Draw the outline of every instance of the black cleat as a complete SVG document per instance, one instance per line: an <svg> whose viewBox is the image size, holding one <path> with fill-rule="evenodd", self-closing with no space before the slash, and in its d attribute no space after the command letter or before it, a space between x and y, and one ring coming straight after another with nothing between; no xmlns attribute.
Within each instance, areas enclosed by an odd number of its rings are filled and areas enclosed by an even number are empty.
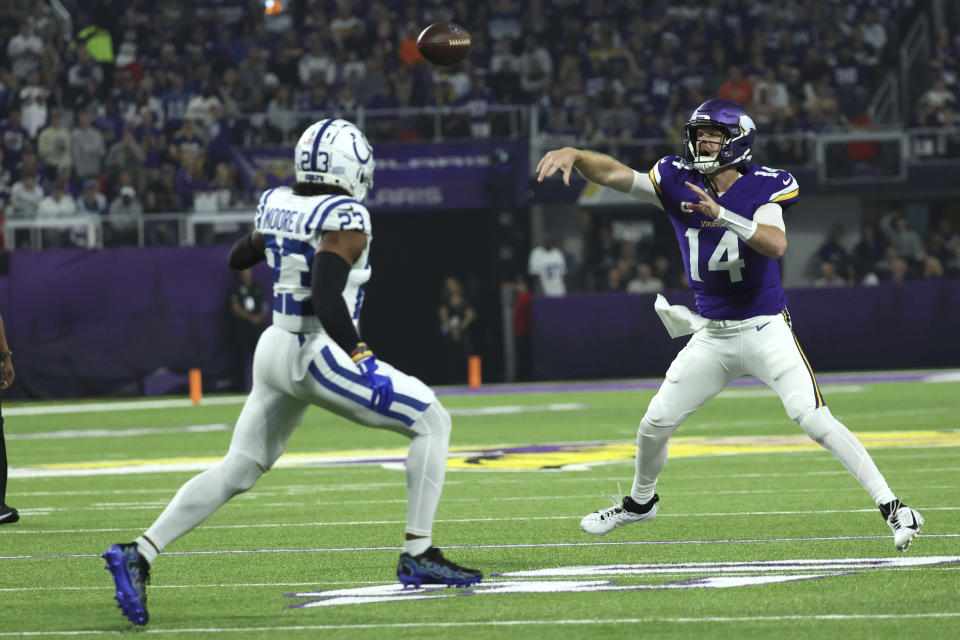
<svg viewBox="0 0 960 640"><path fill-rule="evenodd" d="M16 509L3 504L0 508L0 525L14 523L19 520L19 514Z"/></svg>
<svg viewBox="0 0 960 640"><path fill-rule="evenodd" d="M400 557L397 572L398 578L405 588L411 585L415 588L423 584L445 584L449 586L464 587L480 582L484 576L479 570L464 568L444 558L439 548L429 547L424 553L417 556L412 556L407 553L402 553Z"/></svg>

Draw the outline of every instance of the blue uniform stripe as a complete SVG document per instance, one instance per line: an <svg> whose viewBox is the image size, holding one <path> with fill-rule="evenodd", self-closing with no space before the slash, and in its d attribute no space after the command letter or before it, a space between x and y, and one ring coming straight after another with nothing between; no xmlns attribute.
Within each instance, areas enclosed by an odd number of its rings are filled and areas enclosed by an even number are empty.
<svg viewBox="0 0 960 640"><path fill-rule="evenodd" d="M275 191L276 187L274 187L265 192L258 206L257 211L255 218L255 227L259 228L262 217L266 203L271 194Z"/></svg>
<svg viewBox="0 0 960 640"><path fill-rule="evenodd" d="M367 386L366 379L360 374L341 366L334 357L329 347L325 347L321 350L321 354L329 367L337 374L353 382ZM394 393L394 401L408 406L418 411L424 411L429 407L429 403L424 403L404 394Z"/></svg>
<svg viewBox="0 0 960 640"><path fill-rule="evenodd" d="M357 201L349 197L343 197L331 203L325 208L317 225L318 229L322 228L325 220L329 213L334 209L344 204L351 203L360 204Z"/></svg>
<svg viewBox="0 0 960 640"><path fill-rule="evenodd" d="M305 316L312 316L316 314L311 300L297 301L291 293L282 294L278 293L274 295L273 307L274 311L288 315Z"/></svg>
<svg viewBox="0 0 960 640"><path fill-rule="evenodd" d="M314 139L311 154L311 167L313 171L316 171L316 157L323 135L328 127L333 123L334 119L331 118L326 120L326 121L318 131Z"/></svg>
<svg viewBox="0 0 960 640"><path fill-rule="evenodd" d="M338 385L334 382L324 377L315 362L311 362L308 369L313 377L325 388L343 397L376 411L375 408L370 407L370 400ZM387 410L379 413L399 421L409 427L414 423L414 419L400 413ZM332 356L327 346L322 350L325 360L329 363ZM356 374L352 374L360 380L349 379L367 387L365 378ZM297 333L298 341L301 347L305 344L305 339L302 333Z"/></svg>
<svg viewBox="0 0 960 640"><path fill-rule="evenodd" d="M331 198L335 196L327 196L318 204L312 212L306 223L305 228L305 232L310 233L310 226L314 219L317 213L324 204L330 201L330 197Z"/></svg>

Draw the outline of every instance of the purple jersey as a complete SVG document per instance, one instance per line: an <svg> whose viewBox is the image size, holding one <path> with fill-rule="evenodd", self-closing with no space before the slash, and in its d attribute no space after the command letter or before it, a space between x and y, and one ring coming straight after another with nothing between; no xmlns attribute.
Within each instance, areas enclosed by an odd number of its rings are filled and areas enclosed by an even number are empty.
<svg viewBox="0 0 960 640"><path fill-rule="evenodd" d="M701 316L711 319L743 319L761 315L775 315L786 307L786 297L782 289L778 262L755 251L721 223L688 208L689 204L699 202L699 198L684 184L688 181L711 193L701 173L677 156L667 156L654 166L649 173L665 212L669 215L679 243L689 284L694 291L698 310ZM714 199L725 209L751 220L759 207L771 201L785 208L797 201L799 190L797 181L789 172L748 163L742 170L742 174L724 194Z"/></svg>

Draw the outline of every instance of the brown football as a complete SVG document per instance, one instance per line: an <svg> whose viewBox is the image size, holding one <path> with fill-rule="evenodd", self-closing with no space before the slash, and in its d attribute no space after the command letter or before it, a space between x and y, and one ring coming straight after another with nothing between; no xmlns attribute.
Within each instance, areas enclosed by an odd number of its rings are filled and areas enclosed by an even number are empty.
<svg viewBox="0 0 960 640"><path fill-rule="evenodd" d="M456 64L465 58L471 47L471 37L468 31L459 25L448 22L437 22L425 28L420 34L417 41L418 49L424 58L435 65L446 66Z"/></svg>

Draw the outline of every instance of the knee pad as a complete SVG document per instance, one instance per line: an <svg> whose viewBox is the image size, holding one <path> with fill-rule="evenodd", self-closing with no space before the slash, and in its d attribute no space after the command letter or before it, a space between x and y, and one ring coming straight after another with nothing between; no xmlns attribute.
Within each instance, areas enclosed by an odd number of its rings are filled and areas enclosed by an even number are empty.
<svg viewBox="0 0 960 640"><path fill-rule="evenodd" d="M825 438L837 428L840 424L832 414L828 407L824 406L817 409L806 412L796 420L811 439L821 444Z"/></svg>
<svg viewBox="0 0 960 640"><path fill-rule="evenodd" d="M222 461L217 464L221 467L222 479L233 495L244 492L252 488L259 478L266 471L255 460L243 453L235 450L230 450Z"/></svg>

